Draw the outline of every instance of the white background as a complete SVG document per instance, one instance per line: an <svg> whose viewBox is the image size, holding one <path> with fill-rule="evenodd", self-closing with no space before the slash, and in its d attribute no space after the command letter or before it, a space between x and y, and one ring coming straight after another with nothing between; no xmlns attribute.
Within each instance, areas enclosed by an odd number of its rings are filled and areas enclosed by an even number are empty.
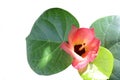
<svg viewBox="0 0 120 80"><path fill-rule="evenodd" d="M26 54L26 43L25 39L28 35L29 34L33 24L35 21L43 12L44 11L50 8L57 7L62 8L68 11L74 15L77 19L82 27L88 27L97 19L104 16L115 15L120 15L120 4L119 0L0 0L0 80L80 80L80 77L76 70L71 66L69 67L65 70L57 74L49 76L38 75L32 71L28 64Z"/></svg>

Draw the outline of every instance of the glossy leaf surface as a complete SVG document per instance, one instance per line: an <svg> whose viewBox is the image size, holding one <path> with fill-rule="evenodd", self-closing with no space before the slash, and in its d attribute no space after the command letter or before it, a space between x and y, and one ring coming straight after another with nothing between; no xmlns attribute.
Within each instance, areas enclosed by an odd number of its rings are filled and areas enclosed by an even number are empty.
<svg viewBox="0 0 120 80"><path fill-rule="evenodd" d="M26 39L27 45L27 55L29 64L33 70L37 73L41 75L49 75L57 73L63 70L68 67L71 63L71 57L67 54L61 49L60 50L60 45L63 41L67 41L68 32L70 31L72 25L78 26L79 28L79 25L76 19L68 12L62 9L57 8L53 8L46 11L38 18L34 24L30 34L29 35Z"/></svg>

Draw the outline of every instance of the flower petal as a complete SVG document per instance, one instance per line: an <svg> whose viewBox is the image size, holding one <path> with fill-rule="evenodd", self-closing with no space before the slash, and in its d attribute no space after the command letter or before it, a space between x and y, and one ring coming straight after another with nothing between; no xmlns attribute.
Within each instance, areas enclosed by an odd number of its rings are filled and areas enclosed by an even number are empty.
<svg viewBox="0 0 120 80"><path fill-rule="evenodd" d="M75 58L76 56L75 57L76 53L75 55L74 50L68 43L64 42L63 42L60 47L67 53L72 57Z"/></svg>
<svg viewBox="0 0 120 80"><path fill-rule="evenodd" d="M88 65L89 61L87 58L85 58L81 60L77 59L79 60L75 59L73 60L72 65L74 67L79 70L82 69Z"/></svg>
<svg viewBox="0 0 120 80"><path fill-rule="evenodd" d="M72 44L72 39L74 38L76 31L77 33L78 28L73 25L71 31L69 33L68 38L69 44Z"/></svg>
<svg viewBox="0 0 120 80"><path fill-rule="evenodd" d="M100 40L96 38L95 37L91 43L87 45L87 51L91 51L92 53L90 55L90 62L92 62L97 55L99 53L97 53L101 42L100 41ZM83 56L84 56L84 55L83 54Z"/></svg>
<svg viewBox="0 0 120 80"><path fill-rule="evenodd" d="M75 59L79 61L83 60L83 58L74 52L74 50L68 43L64 42L63 42L60 47L73 58L73 61Z"/></svg>
<svg viewBox="0 0 120 80"><path fill-rule="evenodd" d="M95 36L94 35L94 29L83 28L79 28L76 32L75 34L74 32L74 37L72 37L72 44L80 44L85 43L86 45L90 43Z"/></svg>
<svg viewBox="0 0 120 80"><path fill-rule="evenodd" d="M72 56L73 53L72 52L73 50L71 46L65 42L64 42L59 46L70 55Z"/></svg>
<svg viewBox="0 0 120 80"><path fill-rule="evenodd" d="M101 42L100 41L99 39L95 38L91 41L92 42L88 44L87 47L87 51L96 51L97 52Z"/></svg>

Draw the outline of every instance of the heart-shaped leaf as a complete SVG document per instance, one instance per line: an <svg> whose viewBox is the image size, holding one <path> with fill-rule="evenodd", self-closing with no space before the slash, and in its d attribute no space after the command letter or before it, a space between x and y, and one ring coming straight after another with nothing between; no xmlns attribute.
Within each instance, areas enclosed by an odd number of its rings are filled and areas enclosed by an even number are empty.
<svg viewBox="0 0 120 80"><path fill-rule="evenodd" d="M99 52L98 50L98 55L94 61L93 63L89 64L87 71L80 76L82 76L84 80L104 80L109 79L110 76L112 72L113 66L113 62L114 60L112 55L110 51L103 47L100 47Z"/></svg>
<svg viewBox="0 0 120 80"><path fill-rule="evenodd" d="M108 49L112 52L113 55L115 60L114 61L114 67L113 72L111 76L110 80L120 80L120 75L119 77L120 73L120 68L119 70L120 66L120 16L107 16L109 17L105 17L97 20L90 26L93 27L95 30L96 36L101 40L102 44L102 46L106 47Z"/></svg>
<svg viewBox="0 0 120 80"><path fill-rule="evenodd" d="M26 37L27 45L27 56L29 64L34 71L39 74L44 75L49 75L57 73L63 70L69 66L71 64L72 58L62 50L61 50L59 46L63 41L67 41L68 32L70 31L72 25L78 26L79 28L79 25L77 21L74 16L73 16L68 12L62 9L57 8L53 8L46 11L38 18L34 24L31 32L27 38Z"/></svg>

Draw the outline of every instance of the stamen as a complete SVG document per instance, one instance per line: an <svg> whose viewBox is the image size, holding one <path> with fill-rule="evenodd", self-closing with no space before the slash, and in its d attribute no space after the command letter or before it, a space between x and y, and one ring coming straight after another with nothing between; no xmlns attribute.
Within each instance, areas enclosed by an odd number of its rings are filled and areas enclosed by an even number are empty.
<svg viewBox="0 0 120 80"><path fill-rule="evenodd" d="M84 46L80 44L79 45L75 45L74 47L74 51L79 55L81 56L81 55L85 53L85 46Z"/></svg>
<svg viewBox="0 0 120 80"><path fill-rule="evenodd" d="M82 44L85 45L85 43Z"/></svg>
<svg viewBox="0 0 120 80"><path fill-rule="evenodd" d="M85 43L83 43L82 47L79 48L79 50L83 50L81 49L85 48Z"/></svg>

